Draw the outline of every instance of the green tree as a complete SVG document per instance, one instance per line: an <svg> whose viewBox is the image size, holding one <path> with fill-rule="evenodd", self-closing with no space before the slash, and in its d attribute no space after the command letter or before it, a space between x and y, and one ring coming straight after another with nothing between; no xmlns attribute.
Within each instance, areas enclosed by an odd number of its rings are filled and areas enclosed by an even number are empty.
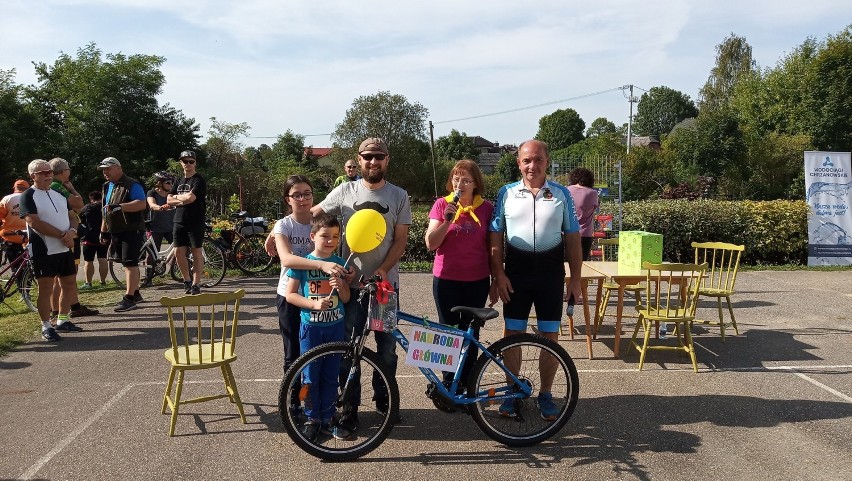
<svg viewBox="0 0 852 481"><path fill-rule="evenodd" d="M479 154L478 150L474 145L474 140L465 133L460 133L456 130L452 129L449 135L440 137L435 142L435 152L438 159L454 162L463 159L470 159L475 160Z"/></svg>
<svg viewBox="0 0 852 481"><path fill-rule="evenodd" d="M166 168L168 159L182 150L197 145L198 127L194 120L186 118L182 113L166 104L161 106L157 99L166 80L159 68L166 61L163 57L148 55L103 54L93 42L78 50L75 58L63 52L52 65L35 63L38 84L27 89L27 96L52 132L53 145L43 145L45 155L58 155L71 161L74 168L75 182L81 190L93 189L101 182L94 169L98 161L107 156L114 156L120 159L128 173L141 178L153 171Z"/></svg>
<svg viewBox="0 0 852 481"><path fill-rule="evenodd" d="M14 83L15 70L0 70L0 140L0 162L4 167L0 172L0 186L10 186L17 179L29 179L27 171L27 165L29 161L39 156L42 151L42 144L49 133L38 115L22 97L23 88Z"/></svg>
<svg viewBox="0 0 852 481"><path fill-rule="evenodd" d="M812 140L809 136L802 134L793 135L774 132L759 136L752 136L746 139L748 150L748 164L750 168L750 173L748 189L750 198L757 200L796 199L802 198L797 187L800 180L804 186L804 169L802 156L803 151L812 149Z"/></svg>
<svg viewBox="0 0 852 481"><path fill-rule="evenodd" d="M557 110L550 114L544 116L539 119L539 128L535 138L546 143L551 151L562 149L582 140L585 127L585 123L574 109L567 108Z"/></svg>
<svg viewBox="0 0 852 481"><path fill-rule="evenodd" d="M608 134L615 134L617 131L615 124L604 117L599 117L593 121L589 128L586 131L586 138L595 137Z"/></svg>
<svg viewBox="0 0 852 481"><path fill-rule="evenodd" d="M808 100L807 104L815 113L809 132L812 136L816 147L824 150L847 151L852 150L852 25L836 35L829 36L815 59L807 92Z"/></svg>
<svg viewBox="0 0 852 481"><path fill-rule="evenodd" d="M353 159L357 154L357 146L367 137L380 137L388 144L391 160L388 172L388 179L407 190L410 195L417 197L430 197L434 195L434 183L423 180L433 178L431 155L426 133L426 120L429 110L417 102L411 102L404 96L383 91L373 95L357 97L346 112L343 121L337 125L332 136L336 144L342 151L340 155L347 155Z"/></svg>
<svg viewBox="0 0 852 481"><path fill-rule="evenodd" d="M699 93L699 106L701 110L720 108L728 105L729 100L732 96L737 83L741 78L749 76L756 68L756 63L752 57L752 48L743 37L739 37L731 33L723 42L716 47L716 64L713 68L707 81Z"/></svg>
<svg viewBox="0 0 852 481"><path fill-rule="evenodd" d="M653 87L648 91L642 94L640 98L633 127L635 132L644 136L661 136L671 131L673 126L684 119L697 116L698 111L694 104L687 95L665 86Z"/></svg>
<svg viewBox="0 0 852 481"><path fill-rule="evenodd" d="M517 163L517 158L516 154L508 153L504 153L497 162L493 175L503 184L516 181L520 178L520 174Z"/></svg>

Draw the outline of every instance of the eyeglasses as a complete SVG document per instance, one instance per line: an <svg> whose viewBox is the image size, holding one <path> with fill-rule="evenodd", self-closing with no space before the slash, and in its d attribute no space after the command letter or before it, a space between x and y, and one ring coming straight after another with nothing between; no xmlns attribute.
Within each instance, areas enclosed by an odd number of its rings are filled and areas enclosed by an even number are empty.
<svg viewBox="0 0 852 481"><path fill-rule="evenodd" d="M164 185L169 184L169 185L172 184L172 181L164 181L162 182Z"/></svg>
<svg viewBox="0 0 852 481"><path fill-rule="evenodd" d="M358 167L354 165L353 165L346 165L345 168L348 169L354 169ZM379 160L381 160L380 158Z"/></svg>
<svg viewBox="0 0 852 481"><path fill-rule="evenodd" d="M33 173L36 175L41 175L45 176L54 174L53 173L53 170L42 170L44 171L38 171Z"/></svg>
<svg viewBox="0 0 852 481"><path fill-rule="evenodd" d="M452 183L457 184L465 185L465 186L473 184L474 182L473 180L465 178L461 178L453 177L452 179Z"/></svg>
<svg viewBox="0 0 852 481"><path fill-rule="evenodd" d="M304 200L311 199L312 197L312 192L307 192L305 193L299 193L288 195L287 197L291 198L298 201L300 200Z"/></svg>
<svg viewBox="0 0 852 481"><path fill-rule="evenodd" d="M180 162L186 164L194 164L197 162L193 159L181 159Z"/></svg>
<svg viewBox="0 0 852 481"><path fill-rule="evenodd" d="M363 159L367 161L376 160L381 161L385 160L386 156L386 154L380 153L376 154L360 154L360 155Z"/></svg>

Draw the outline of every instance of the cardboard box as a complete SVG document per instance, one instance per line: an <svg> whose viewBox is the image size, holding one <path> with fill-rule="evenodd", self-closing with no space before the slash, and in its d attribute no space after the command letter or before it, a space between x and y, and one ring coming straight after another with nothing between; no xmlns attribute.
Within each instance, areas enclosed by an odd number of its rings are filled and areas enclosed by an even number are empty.
<svg viewBox="0 0 852 481"><path fill-rule="evenodd" d="M663 241L663 236L659 234L642 231L622 231L619 236L618 262L620 270L624 269L633 270L641 270L643 262L662 263Z"/></svg>

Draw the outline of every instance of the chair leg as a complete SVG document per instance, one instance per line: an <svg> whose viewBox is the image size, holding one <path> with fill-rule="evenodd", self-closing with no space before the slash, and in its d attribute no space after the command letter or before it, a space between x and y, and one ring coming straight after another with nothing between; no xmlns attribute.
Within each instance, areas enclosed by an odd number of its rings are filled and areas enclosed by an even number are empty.
<svg viewBox="0 0 852 481"><path fill-rule="evenodd" d="M181 369L178 371L177 378L177 383L175 393L174 405L170 421L169 435L170 437L174 436L174 433L179 409L185 371Z"/></svg>
<svg viewBox="0 0 852 481"><path fill-rule="evenodd" d="M235 401L232 393L230 381L226 368L225 364L219 366L222 374L225 387L226 394L227 394L230 402L235 404Z"/></svg>
<svg viewBox="0 0 852 481"><path fill-rule="evenodd" d="M162 406L161 414L165 414L168 406L168 402L171 392L175 376L176 369L173 365L170 370L166 388L163 399Z"/></svg>
<svg viewBox="0 0 852 481"><path fill-rule="evenodd" d="M697 361L693 342L691 334L691 326L686 321L684 324L684 335L686 342L686 346L688 350L691 360L693 367L695 373L698 373Z"/></svg>
<svg viewBox="0 0 852 481"><path fill-rule="evenodd" d="M643 367L645 358L648 348L650 339L651 331L651 322L645 319L642 319L644 333L643 346L640 352L639 367L640 372Z"/></svg>
<svg viewBox="0 0 852 481"><path fill-rule="evenodd" d="M734 329L736 335L739 335L738 328L735 318L731 303L730 296L725 296L727 303L728 308L731 318L731 323Z"/></svg>
<svg viewBox="0 0 852 481"><path fill-rule="evenodd" d="M607 306L611 295L611 290L606 288L606 292L603 294L600 305L595 307L597 312L595 326L593 336L596 339L599 329L602 325L602 321L605 315Z"/></svg>
<svg viewBox="0 0 852 481"><path fill-rule="evenodd" d="M230 384L230 388L232 392L232 396L237 407L241 420L243 424L248 424L245 416L243 407L238 391L234 376L231 369L229 364L225 364L224 367L227 372L227 380Z"/></svg>

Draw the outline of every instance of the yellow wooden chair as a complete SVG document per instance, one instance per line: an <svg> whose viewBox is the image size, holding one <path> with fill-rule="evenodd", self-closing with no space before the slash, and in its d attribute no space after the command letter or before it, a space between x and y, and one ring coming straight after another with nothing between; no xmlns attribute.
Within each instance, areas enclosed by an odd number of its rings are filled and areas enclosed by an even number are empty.
<svg viewBox="0 0 852 481"><path fill-rule="evenodd" d="M694 319L700 283L708 264L653 264L645 262L642 267L648 271L644 287L645 295L645 303L637 308L639 315L630 344L640 353L639 370L642 370L647 352L651 350L677 350L686 352L690 357L694 371L698 372L696 357L691 332L691 326ZM650 345L651 334L661 322L674 324L673 332L677 345L663 344ZM643 329L643 341L641 347L636 341L640 327Z"/></svg>
<svg viewBox="0 0 852 481"><path fill-rule="evenodd" d="M164 352L164 356L171 364L169 376L162 404L162 413L165 414L167 407L171 409L169 436L173 436L180 406L184 404L227 398L236 405L241 420L245 425L246 419L230 364L237 359L235 350L240 302L246 292L241 289L235 292L209 293L174 298L162 297L159 302L167 308L171 343L171 347ZM216 368L221 370L225 386L225 394L203 396L186 400L181 399L185 371ZM174 399L170 394L175 384Z"/></svg>
<svg viewBox="0 0 852 481"><path fill-rule="evenodd" d="M600 305L596 306L597 312L594 331L595 338L606 314L606 310L613 291L618 291L618 285L611 281L603 281L601 301ZM617 237L606 239L599 239L598 242L601 253L601 261L615 261L617 258L619 239ZM633 293L637 307L641 302L641 292L642 286L638 284L625 285L625 290ZM624 313L623 317L636 317Z"/></svg>
<svg viewBox="0 0 852 481"><path fill-rule="evenodd" d="M707 242L703 243L693 242L692 246L695 250L695 263L708 263L708 270L707 275L703 280L699 289L699 296L716 298L719 321L706 321L698 320L694 322L720 326L721 338L724 343L726 326L722 306L722 298L725 298L730 315L730 324L737 335L739 334L730 298L735 292L735 284L740 260L745 246L719 242Z"/></svg>

